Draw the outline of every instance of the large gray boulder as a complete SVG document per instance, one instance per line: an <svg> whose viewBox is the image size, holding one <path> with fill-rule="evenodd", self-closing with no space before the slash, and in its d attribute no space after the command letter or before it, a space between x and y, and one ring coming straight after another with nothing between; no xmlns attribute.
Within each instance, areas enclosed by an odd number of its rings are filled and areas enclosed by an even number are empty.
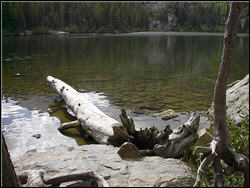
<svg viewBox="0 0 250 188"><path fill-rule="evenodd" d="M155 186L177 186L181 187L192 186L195 180L195 178L186 164L180 160L170 158L166 159L156 156L145 157L134 160L122 160L117 153L119 148L109 145L91 144L93 145L85 145L77 147L72 150L56 152L29 152L13 161L13 162L17 175L23 171L32 170L39 170L43 171L43 178L45 182L60 175L65 175L81 173L92 171L97 175L105 178L109 186L118 186L122 187L133 186L137 186L141 187L148 186L152 187Z"/></svg>
<svg viewBox="0 0 250 188"><path fill-rule="evenodd" d="M247 74L242 80L238 80L228 85L226 93L226 112L230 119L237 124L241 122L241 121L245 119L246 115L249 115L249 74ZM213 109L214 111L213 105L214 107L213 102L212 104L208 110L208 113L213 116Z"/></svg>

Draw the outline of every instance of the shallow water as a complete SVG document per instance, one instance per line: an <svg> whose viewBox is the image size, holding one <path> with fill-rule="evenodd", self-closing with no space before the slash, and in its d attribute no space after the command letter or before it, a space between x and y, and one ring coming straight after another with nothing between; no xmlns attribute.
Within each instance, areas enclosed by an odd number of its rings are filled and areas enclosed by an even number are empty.
<svg viewBox="0 0 250 188"><path fill-rule="evenodd" d="M68 149L71 147L75 147L79 145L95 143L87 134L80 129L71 129L61 132L57 129L61 123L76 119L72 111L66 107L64 102L60 101L53 103L48 107L54 112L44 112L40 110L29 110L19 105L18 102L6 97L3 97L2 104L2 130L10 153L12 158L15 159L27 152L63 151ZM128 115L133 118L136 128L137 129L154 126L158 128L159 130L164 129L167 124L173 129L187 121L190 116L189 112L179 113L179 116L167 121L161 120L161 116L158 114L138 114L130 110L126 110ZM110 116L119 121L120 110L118 107L112 106L108 100L100 93L96 93L92 92L88 93L80 93L105 113ZM204 112L201 112L200 124L200 128L207 128L211 125L204 116ZM37 134L41 134L39 139L32 136Z"/></svg>
<svg viewBox="0 0 250 188"><path fill-rule="evenodd" d="M20 106L17 102L7 98L2 99L2 130L10 153L12 158L14 159L23 154L29 151L37 151L41 152L53 150L53 151L77 146L77 144L74 139L62 135L57 129L59 127L60 123L59 119L55 117L51 117L47 112L43 112L38 110L31 110L31 111L26 108ZM32 136L36 134L41 134L41 137L38 139Z"/></svg>

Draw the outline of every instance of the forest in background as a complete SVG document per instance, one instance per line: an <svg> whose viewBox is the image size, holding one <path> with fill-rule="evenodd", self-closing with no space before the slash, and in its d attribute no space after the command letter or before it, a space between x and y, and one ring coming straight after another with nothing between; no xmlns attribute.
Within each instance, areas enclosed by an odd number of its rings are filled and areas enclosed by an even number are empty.
<svg viewBox="0 0 250 188"><path fill-rule="evenodd" d="M225 2L191 2L160 2L159 4L150 2L2 2L2 27L3 35L23 33L28 30L35 34L45 34L56 30L65 31L71 33L121 33L141 31L164 31L168 30L175 31L193 31L224 32L225 23L229 10L229 3ZM241 15L241 22L239 32L244 33L249 33L249 3L243 3ZM163 28L154 26L155 25L172 26Z"/></svg>

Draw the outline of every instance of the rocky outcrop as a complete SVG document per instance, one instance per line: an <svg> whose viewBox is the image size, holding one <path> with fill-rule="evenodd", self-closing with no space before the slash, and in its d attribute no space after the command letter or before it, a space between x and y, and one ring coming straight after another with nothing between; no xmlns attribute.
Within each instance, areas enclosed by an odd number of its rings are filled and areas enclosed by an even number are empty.
<svg viewBox="0 0 250 188"><path fill-rule="evenodd" d="M119 148L109 145L98 145L94 144L92 145L85 145L77 147L70 151L70 150L62 152L29 152L13 161L14 166L17 173L21 175L22 171L39 170L43 172L43 181L47 182L51 179L54 179L60 175L81 174L92 171L94 171L94 174L102 177L105 179L109 186L120 186L118 187L137 186L141 187L148 186L152 187L155 186L192 186L194 182L194 177L190 171L189 167L185 165L185 163L180 160L170 158L166 159L156 156L145 157L135 160L122 160L117 153Z"/></svg>
<svg viewBox="0 0 250 188"><path fill-rule="evenodd" d="M246 118L247 115L249 115L249 74L247 74L242 80L238 80L228 85L228 87L226 93L226 108L227 108L226 112L230 119L237 124L239 123ZM213 116L213 102L212 104L208 110L208 113Z"/></svg>
<svg viewBox="0 0 250 188"><path fill-rule="evenodd" d="M143 6L148 9L149 9L153 19L151 21L149 24L149 29L153 31L171 31L176 30L177 20L177 18L175 13L177 9L168 2L164 2L158 1L160 2L143 2ZM166 18L166 20L160 19L161 15L167 15Z"/></svg>
<svg viewBox="0 0 250 188"><path fill-rule="evenodd" d="M204 2L181 2L149 1L147 2L142 2L143 7L149 10L151 20L149 24L148 29L152 31L187 31L218 32L224 32L219 28L225 25L227 18L227 10L229 10L229 4L225 4L223 5L218 3L214 3L212 7L210 3ZM249 33L249 15L248 6L244 5L242 8L242 12L240 18L239 33ZM206 25L204 28L204 23L208 19L208 15L211 15L211 20L216 20L217 23L211 26ZM196 21L196 27L190 22L194 22L194 17L197 17Z"/></svg>

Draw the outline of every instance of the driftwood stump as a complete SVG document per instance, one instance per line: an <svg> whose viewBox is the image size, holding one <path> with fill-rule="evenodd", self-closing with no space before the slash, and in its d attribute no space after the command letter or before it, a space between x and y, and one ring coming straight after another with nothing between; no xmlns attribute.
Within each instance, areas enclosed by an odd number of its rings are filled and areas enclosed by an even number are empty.
<svg viewBox="0 0 250 188"><path fill-rule="evenodd" d="M156 127L153 127L137 130L134 128L134 124L132 119L127 116L126 112L123 108L120 117L124 127L128 128L133 134L131 133L133 139L131 141L138 149L142 156L148 156L156 155L160 156L164 158L180 158L188 148L196 142L198 138L197 131L199 127L199 122L200 118L199 114L194 113L186 123L171 131L169 124L164 129L159 131ZM124 148L131 148L133 150L135 150L135 147L128 147L127 144L123 144L118 152L122 158L125 158L127 155ZM136 153L135 151L129 151L129 149L126 151ZM131 143L128 144L131 145Z"/></svg>

